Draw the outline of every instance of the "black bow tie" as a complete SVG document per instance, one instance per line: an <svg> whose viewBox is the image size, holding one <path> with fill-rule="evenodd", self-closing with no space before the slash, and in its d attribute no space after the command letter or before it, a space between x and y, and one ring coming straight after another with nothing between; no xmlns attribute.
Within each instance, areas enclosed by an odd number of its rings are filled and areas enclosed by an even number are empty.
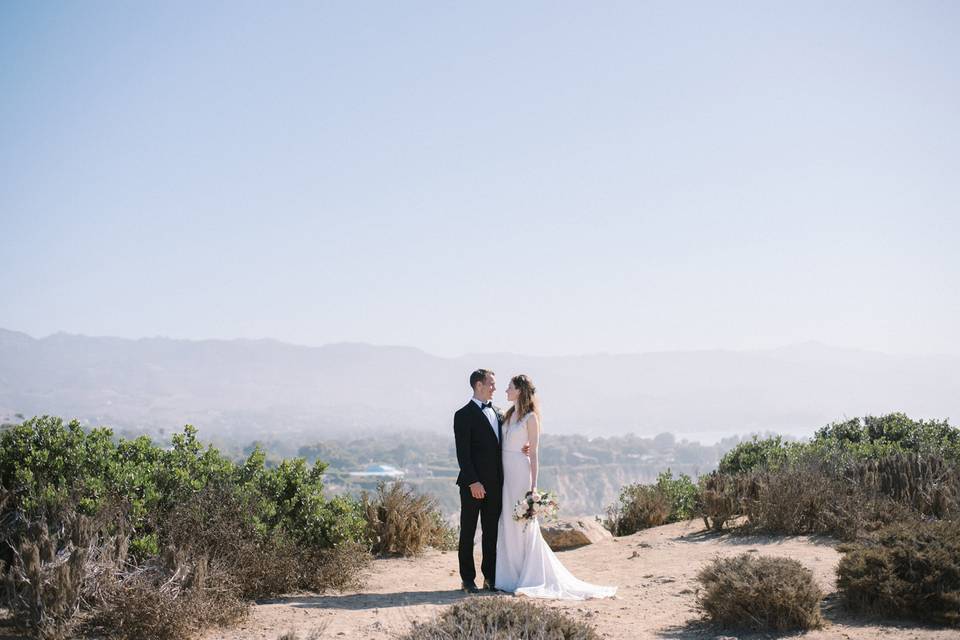
<svg viewBox="0 0 960 640"><path fill-rule="evenodd" d="M488 402L486 403L482 403L481 406L482 411L483 409L492 408L492 402Z"/></svg>

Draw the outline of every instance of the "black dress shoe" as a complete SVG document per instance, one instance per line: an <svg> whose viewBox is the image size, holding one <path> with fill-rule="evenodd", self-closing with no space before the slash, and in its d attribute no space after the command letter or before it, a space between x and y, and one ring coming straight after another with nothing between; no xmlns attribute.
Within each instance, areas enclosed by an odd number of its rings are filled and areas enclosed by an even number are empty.
<svg viewBox="0 0 960 640"><path fill-rule="evenodd" d="M488 581L484 580L483 590L495 593L499 591L495 586Z"/></svg>
<svg viewBox="0 0 960 640"><path fill-rule="evenodd" d="M462 588L464 592L474 594L481 592L474 583L467 583L462 583Z"/></svg>

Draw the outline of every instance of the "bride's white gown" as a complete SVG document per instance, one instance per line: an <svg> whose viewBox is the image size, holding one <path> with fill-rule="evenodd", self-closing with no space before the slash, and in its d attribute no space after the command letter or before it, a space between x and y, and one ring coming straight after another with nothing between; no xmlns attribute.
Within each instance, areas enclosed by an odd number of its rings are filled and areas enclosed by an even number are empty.
<svg viewBox="0 0 960 640"><path fill-rule="evenodd" d="M522 452L522 448L528 441L527 420L531 414L518 421L513 419L503 427L502 455L504 474L502 513L499 520L495 576L497 589L538 598L574 600L609 597L615 594L617 588L589 584L574 577L561 563L542 537L538 521L532 519L524 529L524 524L513 519L514 506L531 489L531 460ZM537 456L536 449L531 447L531 457Z"/></svg>

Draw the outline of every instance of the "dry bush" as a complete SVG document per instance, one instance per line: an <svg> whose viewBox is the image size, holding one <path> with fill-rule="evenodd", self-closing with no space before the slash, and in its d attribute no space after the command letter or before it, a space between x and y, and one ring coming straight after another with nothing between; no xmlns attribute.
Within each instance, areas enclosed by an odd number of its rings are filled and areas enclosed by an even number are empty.
<svg viewBox="0 0 960 640"><path fill-rule="evenodd" d="M695 507L696 513L702 518L706 528L716 532L721 531L726 523L734 519L740 512L740 505L738 485L739 481L737 476L715 472L701 478Z"/></svg>
<svg viewBox="0 0 960 640"><path fill-rule="evenodd" d="M79 514L75 498L45 505L40 518L31 522L20 509L8 510L0 524L0 541L10 554L10 561L0 573L5 589L6 604L16 624L29 628L37 638L71 637L72 630L81 622L81 614L104 600L104 593L110 591L116 583L116 578L126 559L129 540L128 509L122 501L106 501L94 516ZM6 500L0 495L0 511Z"/></svg>
<svg viewBox="0 0 960 640"><path fill-rule="evenodd" d="M853 609L918 619L922 621L960 626L960 523L947 521L894 525L880 530L871 540L841 547L845 553L838 566L838 589L848 605Z"/></svg>
<svg viewBox="0 0 960 640"><path fill-rule="evenodd" d="M440 516L435 497L424 494L420 494L402 481L397 481L388 486L381 481L378 485L376 494L372 497L365 492L362 497L363 508L367 522L369 536L373 541L373 552L379 554L396 554L404 556L418 555L428 547L450 548L451 543L455 546L455 534Z"/></svg>
<svg viewBox="0 0 960 640"><path fill-rule="evenodd" d="M726 522L739 515L745 516L744 529L789 535L808 534L824 534L848 541L895 522L913 522L928 518L954 519L960 517L960 470L956 463L934 454L898 453L879 458L857 460L842 452L812 449L792 459L770 467L762 465L740 473L713 473L701 479L696 509L709 529L720 531Z"/></svg>
<svg viewBox="0 0 960 640"><path fill-rule="evenodd" d="M372 558L367 548L359 543L342 543L335 548L317 551L307 554L303 560L298 584L299 588L316 592L322 592L329 589L340 590L359 588L363 584L365 572L370 566Z"/></svg>
<svg viewBox="0 0 960 640"><path fill-rule="evenodd" d="M572 619L561 611L520 598L498 597L476 597L466 599L445 609L434 621L425 623L415 622L411 629L400 640L598 640L600 637L592 627Z"/></svg>
<svg viewBox="0 0 960 640"><path fill-rule="evenodd" d="M841 481L824 472L821 466L815 462L811 461L775 469L751 472L748 476L742 503L748 526L753 530L792 535L822 533L834 535L849 540L857 531L857 514L860 498L855 484Z"/></svg>
<svg viewBox="0 0 960 640"><path fill-rule="evenodd" d="M7 606L17 622L29 628L37 638L54 640L70 637L80 608L87 556L95 532L91 519L65 508L59 515L58 522L50 523L44 518L28 524L19 531L14 544L10 544L12 560L3 577Z"/></svg>
<svg viewBox="0 0 960 640"><path fill-rule="evenodd" d="M818 628L822 623L820 604L823 594L813 578L813 574L796 560L778 557L765 557L744 553L732 558L718 558L701 570L697 577L703 588L698 594L697 601L711 621L722 626L762 631L780 631Z"/></svg>
<svg viewBox="0 0 960 640"><path fill-rule="evenodd" d="M247 614L250 605L241 597L241 590L230 572L204 558L189 558L171 548L148 565L134 569L117 582L102 604L94 610L88 623L90 629L99 631L108 637L123 640L150 638L158 640L172 640L194 637L210 626L224 626L235 623Z"/></svg>
<svg viewBox="0 0 960 640"><path fill-rule="evenodd" d="M291 581L289 575L295 572L293 556L283 557L271 553L273 544L256 530L257 506L252 496L241 496L234 487L216 484L208 486L171 510L160 525L165 545L191 557L212 559L234 576L244 597L253 598L281 593L287 590Z"/></svg>
<svg viewBox="0 0 960 640"><path fill-rule="evenodd" d="M872 493L888 497L908 507L920 515L943 519L960 515L960 469L955 463L945 460L942 456L902 453L878 459L859 462L844 472L845 476Z"/></svg>
<svg viewBox="0 0 960 640"><path fill-rule="evenodd" d="M622 488L618 504L607 507L607 518L603 521L604 526L616 536L629 535L643 529L662 525L668 522L671 512L672 506L670 498L665 492L652 485L633 484Z"/></svg>
<svg viewBox="0 0 960 640"><path fill-rule="evenodd" d="M897 521L917 520L918 516L909 506L876 490L853 475L849 469L834 461L810 457L775 469L764 469L748 473L739 478L740 503L747 519L746 528L755 531L792 535L813 534L826 534L842 540L853 540L863 533Z"/></svg>
<svg viewBox="0 0 960 640"><path fill-rule="evenodd" d="M242 597L253 599L278 595L298 590L321 591L361 586L364 571L369 565L372 556L360 543L343 543L332 549L321 549L300 545L279 531L268 537L257 530L256 521L257 505L253 502L254 498L242 496L229 487L210 486L173 510L164 524L164 530L171 544L189 555L210 558L231 574L240 588Z"/></svg>

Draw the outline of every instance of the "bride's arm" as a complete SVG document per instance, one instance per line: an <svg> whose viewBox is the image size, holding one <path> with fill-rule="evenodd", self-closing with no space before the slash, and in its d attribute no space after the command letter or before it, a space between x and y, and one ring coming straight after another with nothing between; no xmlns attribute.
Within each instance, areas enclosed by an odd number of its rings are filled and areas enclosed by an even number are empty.
<svg viewBox="0 0 960 640"><path fill-rule="evenodd" d="M536 414L532 414L527 421L527 428L529 443L530 472L531 476L531 491L536 490L538 475L538 458L540 427L539 418Z"/></svg>

